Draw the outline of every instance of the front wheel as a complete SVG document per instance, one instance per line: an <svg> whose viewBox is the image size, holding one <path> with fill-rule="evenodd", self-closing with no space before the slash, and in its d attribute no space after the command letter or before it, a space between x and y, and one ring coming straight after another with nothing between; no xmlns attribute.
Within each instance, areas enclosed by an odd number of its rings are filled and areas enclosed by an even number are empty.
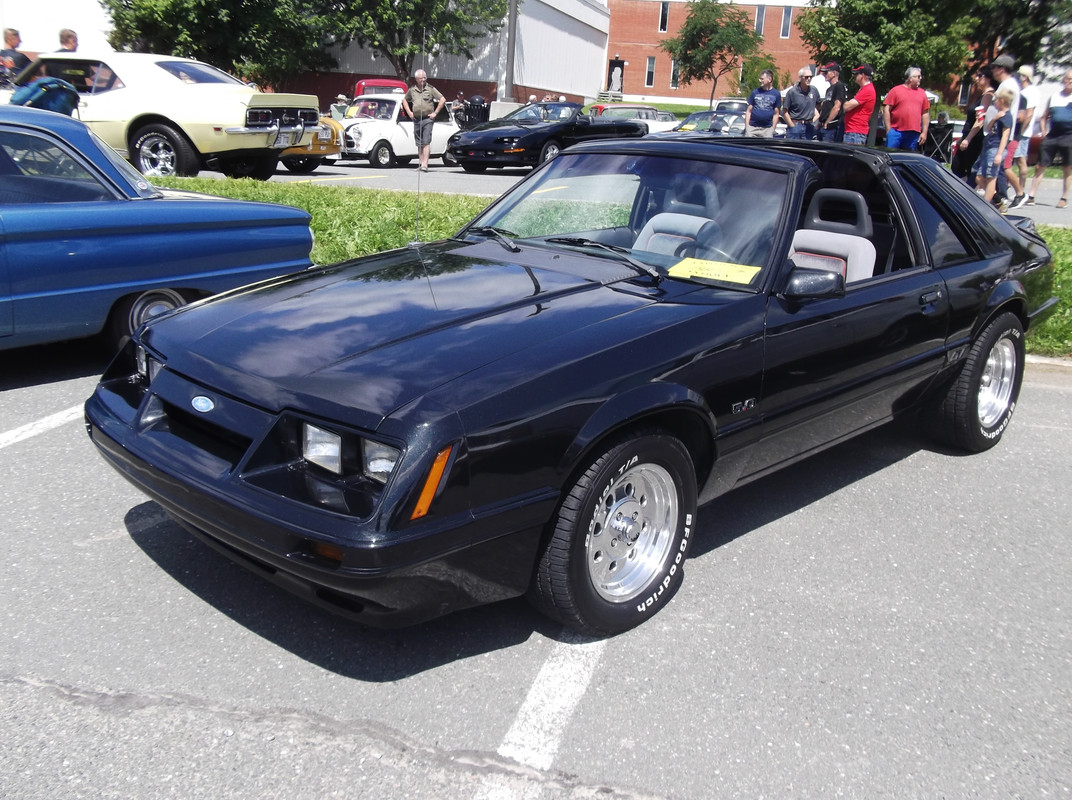
<svg viewBox="0 0 1072 800"><path fill-rule="evenodd" d="M370 153L370 161L372 165L382 168L390 168L394 166L396 162L395 156L393 150L388 142L384 141L379 141L373 148Z"/></svg>
<svg viewBox="0 0 1072 800"><path fill-rule="evenodd" d="M323 163L323 159L319 157L289 157L281 160L282 165L289 171L298 174L308 174L313 172Z"/></svg>
<svg viewBox="0 0 1072 800"><path fill-rule="evenodd" d="M981 452L997 445L1011 420L1022 384L1025 355L1024 331L1019 317L1005 312L990 322L973 343L959 373L936 403L929 420L931 432L947 443L970 452Z"/></svg>
<svg viewBox="0 0 1072 800"><path fill-rule="evenodd" d="M551 140L546 142L541 150L540 159L540 163L542 163L553 159L559 154L560 150L559 144L555 140Z"/></svg>
<svg viewBox="0 0 1072 800"><path fill-rule="evenodd" d="M589 464L564 497L553 522L554 526L539 560L529 598L539 610L576 631L592 635L611 635L633 628L661 609L679 588L696 515L696 478L693 464L682 442L670 436L651 431L635 433L618 440Z"/></svg>
<svg viewBox="0 0 1072 800"><path fill-rule="evenodd" d="M442 155L442 160L445 166L450 167L457 167L458 163L457 159L448 151L445 151Z"/></svg>
<svg viewBox="0 0 1072 800"><path fill-rule="evenodd" d="M485 172L487 168L484 164L462 161L464 162L460 162L463 170L468 173L479 174Z"/></svg>

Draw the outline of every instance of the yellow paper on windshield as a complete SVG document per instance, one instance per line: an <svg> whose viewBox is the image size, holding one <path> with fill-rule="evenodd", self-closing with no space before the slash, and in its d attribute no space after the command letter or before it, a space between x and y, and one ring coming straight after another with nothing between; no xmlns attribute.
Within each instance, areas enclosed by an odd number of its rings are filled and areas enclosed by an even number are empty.
<svg viewBox="0 0 1072 800"><path fill-rule="evenodd" d="M671 267L668 273L672 276L684 279L695 278L739 284L748 284L760 271L760 267L694 258L686 258Z"/></svg>

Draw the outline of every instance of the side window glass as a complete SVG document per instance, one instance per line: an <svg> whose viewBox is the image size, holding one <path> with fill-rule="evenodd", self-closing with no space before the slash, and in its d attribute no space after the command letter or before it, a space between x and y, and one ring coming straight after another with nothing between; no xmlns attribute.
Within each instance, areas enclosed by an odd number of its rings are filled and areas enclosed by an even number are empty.
<svg viewBox="0 0 1072 800"><path fill-rule="evenodd" d="M903 185L922 228L925 239L931 255L933 266L938 267L970 260L976 257L974 249L970 244L963 241L959 232L959 227L951 223L934 205L930 200L909 181L904 181Z"/></svg>
<svg viewBox="0 0 1072 800"><path fill-rule="evenodd" d="M110 196L109 192L77 158L53 141L36 135L0 129L0 204L24 204L62 202L76 202L80 200L99 200Z"/></svg>

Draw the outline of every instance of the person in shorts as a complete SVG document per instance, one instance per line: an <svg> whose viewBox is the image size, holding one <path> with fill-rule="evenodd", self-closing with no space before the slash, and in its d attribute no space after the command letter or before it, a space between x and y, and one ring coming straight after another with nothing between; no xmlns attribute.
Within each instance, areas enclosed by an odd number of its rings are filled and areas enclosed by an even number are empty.
<svg viewBox="0 0 1072 800"><path fill-rule="evenodd" d="M418 150L418 169L427 173L432 140L433 124L436 117L442 110L445 104L445 97L436 89L427 83L427 75L423 69L418 69L414 74L415 85L409 88L403 97L402 103L405 113L413 119L414 127L414 140Z"/></svg>
<svg viewBox="0 0 1072 800"><path fill-rule="evenodd" d="M1014 94L1006 89L1000 88L995 95L993 104L997 112L985 126L982 150L973 168L973 172L976 177L977 189L985 198L987 202L991 202L996 192L998 175L1004 170L1005 153L1008 148L1014 123L1011 107L1015 98Z"/></svg>
<svg viewBox="0 0 1072 800"><path fill-rule="evenodd" d="M1063 185L1061 198L1057 204L1057 208L1065 208L1072 184L1072 70L1067 70L1062 78L1062 89L1052 94L1039 120L1039 129L1044 135L1041 147L1040 159L1036 167L1027 204L1033 204L1046 167L1051 166L1056 158L1060 158L1063 172Z"/></svg>

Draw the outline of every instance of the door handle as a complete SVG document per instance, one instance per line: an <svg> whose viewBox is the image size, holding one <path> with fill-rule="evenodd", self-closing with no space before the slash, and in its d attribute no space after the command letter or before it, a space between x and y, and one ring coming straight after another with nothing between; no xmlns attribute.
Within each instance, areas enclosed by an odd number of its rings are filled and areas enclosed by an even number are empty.
<svg viewBox="0 0 1072 800"><path fill-rule="evenodd" d="M942 299L942 294L941 290L935 290L924 293L920 298L920 305L930 305L937 302Z"/></svg>

